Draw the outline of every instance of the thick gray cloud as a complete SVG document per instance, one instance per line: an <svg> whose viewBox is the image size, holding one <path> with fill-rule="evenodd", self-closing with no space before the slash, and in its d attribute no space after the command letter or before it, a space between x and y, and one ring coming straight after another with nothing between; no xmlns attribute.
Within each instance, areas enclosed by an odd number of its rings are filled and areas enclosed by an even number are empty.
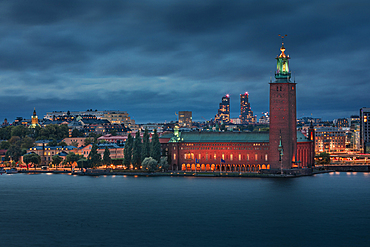
<svg viewBox="0 0 370 247"><path fill-rule="evenodd" d="M17 116L29 117L35 106L40 117L47 111L60 110L113 109L127 111L137 122L164 121L175 120L175 112L181 110L192 110L194 120L213 119L223 94L230 93L232 118L239 115L239 94L249 91L252 110L258 115L268 110L269 80L273 77L276 65L275 57L279 54L280 40L277 34L289 34L284 43L291 58L290 65L297 83L298 116L312 116L330 119L357 114L360 107L370 105L366 92L370 91L369 78L370 55L369 42L370 17L367 12L370 7L369 1L344 0L332 1L226 1L160 0L156 1L70 0L14 0L0 2L0 120L6 117L11 121Z"/></svg>

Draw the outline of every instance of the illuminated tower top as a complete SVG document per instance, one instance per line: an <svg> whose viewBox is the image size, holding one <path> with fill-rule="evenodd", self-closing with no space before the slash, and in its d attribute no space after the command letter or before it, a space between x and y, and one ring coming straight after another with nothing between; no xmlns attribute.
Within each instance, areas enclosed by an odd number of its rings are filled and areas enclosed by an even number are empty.
<svg viewBox="0 0 370 247"><path fill-rule="evenodd" d="M280 55L276 57L277 61L277 70L275 74L275 78L278 79L284 79L288 80L291 78L291 74L289 71L289 59L290 59L289 55L286 55L285 52L286 48L285 50L283 39L288 35L283 36L281 35L278 35L282 37L282 46L280 49L281 53Z"/></svg>
<svg viewBox="0 0 370 247"><path fill-rule="evenodd" d="M31 117L31 126L30 124L29 128L36 128L34 127L39 126L40 128L40 124L38 122L38 116L36 115L36 111L34 107L33 115Z"/></svg>

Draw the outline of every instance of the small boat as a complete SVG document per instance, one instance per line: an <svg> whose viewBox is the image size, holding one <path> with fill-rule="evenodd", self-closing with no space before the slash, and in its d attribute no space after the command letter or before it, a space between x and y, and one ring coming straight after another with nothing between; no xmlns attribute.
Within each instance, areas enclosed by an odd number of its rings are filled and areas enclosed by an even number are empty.
<svg viewBox="0 0 370 247"><path fill-rule="evenodd" d="M6 170L7 175L8 174L13 174L18 173L18 170L16 168L12 168L8 170Z"/></svg>
<svg viewBox="0 0 370 247"><path fill-rule="evenodd" d="M6 173L6 170L2 167L0 167L0 175L3 175L1 174Z"/></svg>

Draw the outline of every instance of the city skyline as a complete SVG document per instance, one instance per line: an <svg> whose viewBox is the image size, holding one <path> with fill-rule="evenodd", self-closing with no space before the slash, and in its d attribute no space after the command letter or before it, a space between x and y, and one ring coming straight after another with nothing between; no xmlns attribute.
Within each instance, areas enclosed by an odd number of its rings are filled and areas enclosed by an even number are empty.
<svg viewBox="0 0 370 247"><path fill-rule="evenodd" d="M334 6L327 1L294 1L261 3L241 1L226 2L220 1L175 1L138 1L134 2L116 1L92 2L88 4L81 1L4 1L0 4L2 12L0 47L1 60L0 67L1 88L0 93L0 122L5 118L12 122L17 115L29 119L35 106L40 119L47 111L69 111L90 109L127 111L137 123L175 121L177 111L193 111L193 120L211 119L216 115L220 98L226 94L230 95L230 117L239 117L239 94L248 91L250 95L249 101L256 116L268 111L268 84L276 71L276 64L273 60L279 53L281 41L277 34L289 34L284 43L288 54L292 54L290 66L292 77L297 83L297 117L310 116L331 119L359 115L360 108L369 106L369 100L364 92L369 91L369 51L367 41L370 18L367 14L370 4L366 1L337 1Z"/></svg>

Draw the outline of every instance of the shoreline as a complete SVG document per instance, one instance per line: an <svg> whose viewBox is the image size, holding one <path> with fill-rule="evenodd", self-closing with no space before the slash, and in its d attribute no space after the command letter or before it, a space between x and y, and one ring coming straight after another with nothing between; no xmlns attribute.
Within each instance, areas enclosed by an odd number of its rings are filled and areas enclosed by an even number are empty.
<svg viewBox="0 0 370 247"><path fill-rule="evenodd" d="M151 173L139 172L117 172L109 170L88 170L88 172L84 172L78 171L73 172L65 170L66 171L41 170L21 170L17 173L38 174L45 173L60 174L64 174L82 176L111 176L115 175L124 176L131 176L152 177L161 176L184 177L224 177L247 178L295 178L305 176L311 176L317 174L325 173L334 172L334 170L324 170L320 171L316 170L309 174L282 174L254 173L224 172L185 172L181 171L171 172L155 172Z"/></svg>

